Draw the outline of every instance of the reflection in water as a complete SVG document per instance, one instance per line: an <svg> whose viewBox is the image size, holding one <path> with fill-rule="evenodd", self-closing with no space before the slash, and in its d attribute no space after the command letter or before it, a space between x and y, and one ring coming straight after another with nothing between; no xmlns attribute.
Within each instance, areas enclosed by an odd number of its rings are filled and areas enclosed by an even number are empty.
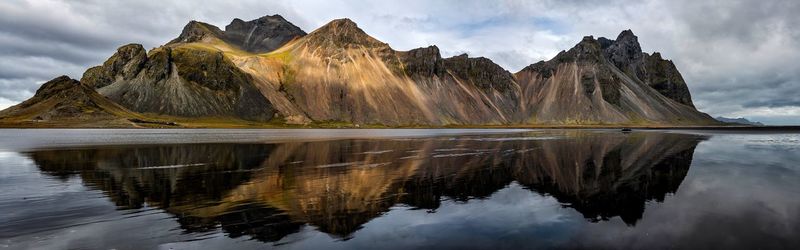
<svg viewBox="0 0 800 250"><path fill-rule="evenodd" d="M300 231L306 224L330 235L347 239L365 223L387 212L393 206L400 204L436 212L443 200L464 201L486 198L514 182L532 191L554 197L564 206L578 211L589 221L596 222L618 216L631 227L642 218L647 200L663 201L666 195L675 192L687 174L695 148L706 137L695 135L660 133L634 133L630 134L565 131L545 135L533 133L520 134L516 137L500 136L468 136L413 139L341 140L263 144L202 144L121 146L63 150L34 151L27 154L43 172L65 180L76 174L90 188L100 190L121 209L157 207L175 216L185 232L208 232L219 228L230 237L248 236L261 241L273 242Z"/></svg>

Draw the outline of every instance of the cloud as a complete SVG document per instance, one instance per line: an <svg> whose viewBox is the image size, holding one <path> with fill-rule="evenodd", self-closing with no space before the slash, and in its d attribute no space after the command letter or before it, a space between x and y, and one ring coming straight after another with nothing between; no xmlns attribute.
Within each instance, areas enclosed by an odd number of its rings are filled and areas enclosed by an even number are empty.
<svg viewBox="0 0 800 250"><path fill-rule="evenodd" d="M513 0L497 1L360 1L335 2L319 0L277 1L244 0L233 3L225 1L192 1L11 0L0 3L0 79L9 83L0 92L0 97L15 103L29 98L39 83L63 74L79 78L85 68L100 64L119 46L129 43L141 43L147 48L153 48L174 38L189 20L199 20L223 27L236 17L248 20L265 15L280 14L306 31L311 31L335 18L348 17L373 36L399 50L406 50L436 44L446 57L462 53L489 58L513 72L537 61L549 59L560 51L570 48L586 34L614 38L622 29L633 29L646 52L660 51L664 57L672 59L684 75L698 108L713 115L756 117L766 117L756 111L767 108L788 113L770 113L771 117L779 117L784 122L800 124L799 112L800 66L800 22L800 2L791 0L761 1L754 0L710 1L678 0L612 1L556 0L532 1Z"/></svg>

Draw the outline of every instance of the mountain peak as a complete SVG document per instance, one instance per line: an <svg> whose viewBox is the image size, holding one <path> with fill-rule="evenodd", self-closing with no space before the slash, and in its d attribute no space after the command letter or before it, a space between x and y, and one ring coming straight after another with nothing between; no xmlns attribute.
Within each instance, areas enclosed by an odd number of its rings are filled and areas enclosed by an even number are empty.
<svg viewBox="0 0 800 250"><path fill-rule="evenodd" d="M341 19L336 19L319 28L308 35L309 41L313 44L320 46L349 47L355 47L359 46L368 47L381 47L386 46L386 44L370 36L360 28L358 26L355 22L347 18L343 18Z"/></svg>
<svg viewBox="0 0 800 250"><path fill-rule="evenodd" d="M250 21L251 22L267 22L274 21L285 22L289 22L280 15L276 14L273 15L266 15Z"/></svg>
<svg viewBox="0 0 800 250"><path fill-rule="evenodd" d="M638 41L638 37L634 35L632 31L628 29L623 31L618 35L617 39L613 41L605 48L606 56L614 65L620 69L625 70L627 66L631 65L634 62L640 61L643 55L641 47Z"/></svg>
<svg viewBox="0 0 800 250"><path fill-rule="evenodd" d="M602 56L601 51L601 44L592 36L584 36L581 41L568 51L563 51L556 56L557 61L582 61L589 60L594 61L598 60Z"/></svg>
<svg viewBox="0 0 800 250"><path fill-rule="evenodd" d="M559 52L555 57L548 61L540 61L525 67L520 71L531 71L536 72L546 77L550 77L558 65L558 64L568 62L598 62L602 57L602 44L606 39L602 37L596 39L590 35L588 36L584 36L581 41L577 43L574 47L568 50Z"/></svg>
<svg viewBox="0 0 800 250"><path fill-rule="evenodd" d="M616 40L619 41L627 39L637 39L638 37L629 29L625 30L624 30L618 35Z"/></svg>
<svg viewBox="0 0 800 250"><path fill-rule="evenodd" d="M262 53L274 50L292 40L298 37L306 36L306 32L289 22L280 15L268 15L249 21L244 21L236 17L229 25L225 26L225 39L230 43L238 46L244 50L255 53Z"/></svg>
<svg viewBox="0 0 800 250"><path fill-rule="evenodd" d="M275 14L276 15L266 15L249 21L245 21L239 18L234 18L228 26L235 25L233 24L248 23L257 24L278 23L276 24L285 23L289 23L286 19L279 15ZM226 29L227 31L227 27L226 25Z"/></svg>
<svg viewBox="0 0 800 250"><path fill-rule="evenodd" d="M348 18L342 18L338 19L335 19L329 22L326 26L328 25L332 25L340 27L347 27L358 28L356 23L350 19Z"/></svg>
<svg viewBox="0 0 800 250"><path fill-rule="evenodd" d="M600 45L598 41L593 36L589 35L590 36L584 36L581 41L577 44L576 44L575 48L580 48L585 51L589 51L598 50L600 49Z"/></svg>
<svg viewBox="0 0 800 250"><path fill-rule="evenodd" d="M363 30L359 28L357 24L351 20L347 18L342 18L333 20L319 28L311 33L323 33L331 35L345 35L348 33L354 33L353 35L359 36L364 35L368 35Z"/></svg>
<svg viewBox="0 0 800 250"><path fill-rule="evenodd" d="M35 96L44 98L60 93L65 90L80 86L81 84L80 82L69 77L65 75L62 75L51 80L45 83L36 91Z"/></svg>
<svg viewBox="0 0 800 250"><path fill-rule="evenodd" d="M141 44L128 44L118 48L116 52L100 66L93 67L85 71L80 81L85 85L94 88L101 88L110 84L119 76L126 80L134 79L147 61L147 52Z"/></svg>
<svg viewBox="0 0 800 250"><path fill-rule="evenodd" d="M167 44L204 42L204 39L211 37L221 40L231 45L238 47L243 50L254 53L263 53L272 51L292 40L306 35L306 33L298 27L289 22L279 15L268 15L249 21L245 21L238 18L233 19L230 24L226 26L224 31L213 25L197 21L190 21L183 29L180 36Z"/></svg>
<svg viewBox="0 0 800 250"><path fill-rule="evenodd" d="M225 37L224 33L217 27L213 25L193 20L184 26L184 27L180 35L176 38L167 44L181 43L185 43L200 42L205 38L210 36L216 38L221 39Z"/></svg>

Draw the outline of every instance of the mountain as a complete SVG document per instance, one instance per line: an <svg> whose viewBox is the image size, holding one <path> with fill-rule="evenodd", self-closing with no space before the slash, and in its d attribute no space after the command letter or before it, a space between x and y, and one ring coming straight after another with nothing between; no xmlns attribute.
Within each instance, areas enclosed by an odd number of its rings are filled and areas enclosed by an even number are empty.
<svg viewBox="0 0 800 250"><path fill-rule="evenodd" d="M593 124L612 123L635 124L639 123L682 124L711 123L712 117L695 109L682 78L672 64L655 57L642 53L636 38L631 31L623 31L616 40L598 39L588 36L571 49L560 53L550 60L532 64L515 74L523 90L523 102L529 123L564 124ZM658 77L668 72L673 77L666 80ZM635 72L644 72L641 77Z"/></svg>
<svg viewBox="0 0 800 250"><path fill-rule="evenodd" d="M763 123L759 122L751 121L745 118L729 118L723 117L719 116L721 117L715 117L715 119L721 122L725 123L742 125L761 126L765 126Z"/></svg>
<svg viewBox="0 0 800 250"><path fill-rule="evenodd" d="M602 37L598 39L606 59L624 72L629 76L646 84L656 90L663 95L679 103L694 107L687 85L675 66L671 61L662 59L661 54L657 52L651 54L643 53L636 37L631 30L626 30L621 32L615 40L610 40Z"/></svg>
<svg viewBox="0 0 800 250"><path fill-rule="evenodd" d="M127 108L136 112L162 115L186 117L234 117L246 120L267 121L273 117L274 111L271 104L259 92L253 84L253 77L241 71L219 50L187 44L177 44L159 47L147 53L141 45L131 44L122 47L101 66L90 68L84 75L81 81L96 88L99 93Z"/></svg>
<svg viewBox="0 0 800 250"><path fill-rule="evenodd" d="M505 113L513 113L518 97L512 75L486 58L470 58L464 55L442 60L437 47L432 47L405 52L395 51L388 45L368 35L349 19L338 19L264 56L243 58L240 65L256 76L265 87L260 88L271 101L288 104L277 107L286 117L300 117L299 120L336 121L360 124L412 125L480 124L508 124L514 122L513 117L506 117Z"/></svg>
<svg viewBox="0 0 800 250"><path fill-rule="evenodd" d="M141 120L142 116L130 111L95 92L92 88L66 76L61 76L43 84L33 97L17 105L11 107L0 112L0 125L17 122L22 124L26 122L46 126L98 126L125 127L132 126L131 120Z"/></svg>
<svg viewBox="0 0 800 250"><path fill-rule="evenodd" d="M269 52L278 48L291 40L307 35L303 30L289 22L279 15L266 16L250 21L246 21L236 18L230 24L226 26L224 32L215 26L201 22L193 21L186 25L179 37L171 41L169 44L182 43L203 42L205 38L213 37L242 50L253 53L260 53Z"/></svg>
<svg viewBox="0 0 800 250"><path fill-rule="evenodd" d="M248 21L234 19L224 30L207 23L192 21L185 25L179 36L166 44L148 51L138 44L125 45L101 65L88 69L81 79L81 83L124 108L148 117L170 117L190 122L212 119L228 123L265 124L324 124L400 126L503 125L695 125L718 124L714 119L695 109L685 81L672 62L663 59L659 53L649 54L642 52L636 36L628 29L614 39L586 37L573 48L560 53L553 59L533 64L515 73L509 72L487 58L462 55L443 58L437 45L400 52L369 35L350 19L336 19L308 34L277 14Z"/></svg>

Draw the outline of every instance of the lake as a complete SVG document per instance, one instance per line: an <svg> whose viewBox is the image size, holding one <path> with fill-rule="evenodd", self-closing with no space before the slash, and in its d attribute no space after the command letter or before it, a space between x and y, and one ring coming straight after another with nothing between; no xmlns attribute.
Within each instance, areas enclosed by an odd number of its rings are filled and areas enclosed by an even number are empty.
<svg viewBox="0 0 800 250"><path fill-rule="evenodd" d="M768 249L800 247L800 134L792 132L657 131L579 130L418 129L354 130L292 129L262 130L223 130L1 129L0 134L0 248L15 249L375 249L443 248L447 249L590 248L627 248L650 249L673 248Z"/></svg>

